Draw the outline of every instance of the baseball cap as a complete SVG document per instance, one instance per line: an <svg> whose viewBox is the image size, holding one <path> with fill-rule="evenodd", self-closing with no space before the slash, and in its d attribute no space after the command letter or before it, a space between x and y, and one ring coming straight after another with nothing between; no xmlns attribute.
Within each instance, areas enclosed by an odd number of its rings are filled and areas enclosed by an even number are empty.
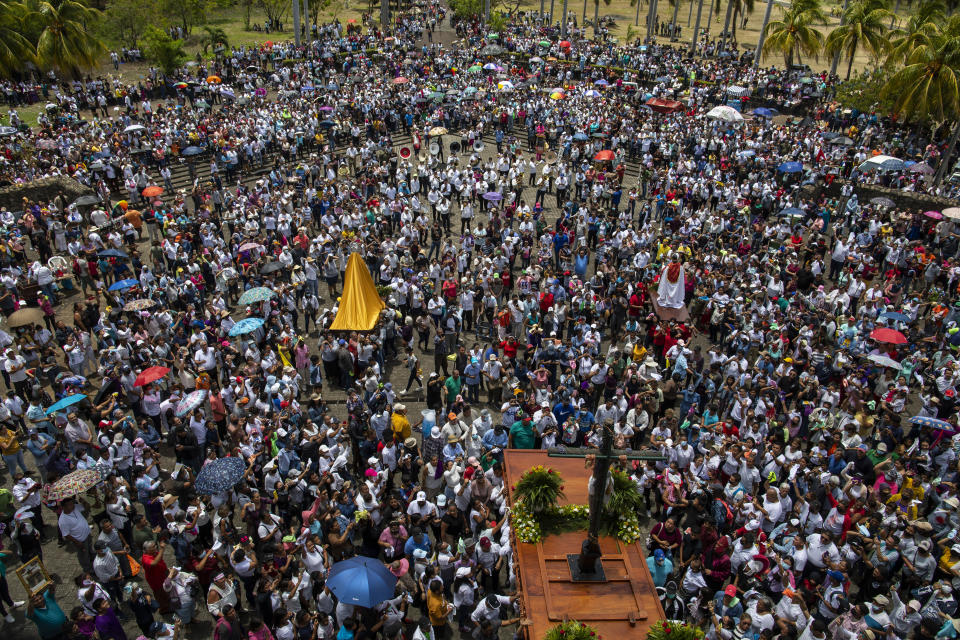
<svg viewBox="0 0 960 640"><path fill-rule="evenodd" d="M736 597L737 593L737 589L735 585L729 584L724 590L724 594L732 597Z"/></svg>

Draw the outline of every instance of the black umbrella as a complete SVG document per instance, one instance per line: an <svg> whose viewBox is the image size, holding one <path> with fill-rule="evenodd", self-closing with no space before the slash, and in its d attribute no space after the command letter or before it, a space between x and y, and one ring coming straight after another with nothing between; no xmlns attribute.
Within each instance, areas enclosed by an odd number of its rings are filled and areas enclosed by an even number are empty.
<svg viewBox="0 0 960 640"><path fill-rule="evenodd" d="M268 274L273 273L280 270L284 268L280 262L274 261L267 264L260 268L260 273L264 274Z"/></svg>

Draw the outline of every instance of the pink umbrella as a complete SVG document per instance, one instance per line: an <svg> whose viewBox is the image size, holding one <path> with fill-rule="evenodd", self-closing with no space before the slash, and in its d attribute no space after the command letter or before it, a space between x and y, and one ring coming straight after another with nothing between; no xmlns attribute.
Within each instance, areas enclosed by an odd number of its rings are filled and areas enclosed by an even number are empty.
<svg viewBox="0 0 960 640"><path fill-rule="evenodd" d="M940 212L931 210L923 213L923 215L929 218L936 220L941 220L944 216Z"/></svg>

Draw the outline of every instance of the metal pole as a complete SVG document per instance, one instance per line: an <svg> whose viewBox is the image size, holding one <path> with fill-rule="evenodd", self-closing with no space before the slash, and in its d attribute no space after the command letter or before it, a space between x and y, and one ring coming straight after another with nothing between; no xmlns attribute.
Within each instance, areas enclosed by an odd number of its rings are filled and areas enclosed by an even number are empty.
<svg viewBox="0 0 960 640"><path fill-rule="evenodd" d="M561 22L561 39L565 40L567 36L567 29L568 13L567 4L568 0L563 0L563 8Z"/></svg>
<svg viewBox="0 0 960 640"><path fill-rule="evenodd" d="M832 61L830 74L835 76L837 70L840 59L840 51L838 50L835 54ZM844 0L842 7L841 13L841 17L840 26L844 25L846 17L846 13L849 1L850 0Z"/></svg>
<svg viewBox="0 0 960 640"><path fill-rule="evenodd" d="M756 69L759 67L759 63L765 38L765 32L770 19L773 5L773 0L768 0L762 27L756 49L754 55L754 59L753 68Z"/></svg>
<svg viewBox="0 0 960 640"><path fill-rule="evenodd" d="M293 0L292 6L293 12L293 23L295 35L295 46L299 47L301 45L300 16L300 4L299 0Z"/></svg>

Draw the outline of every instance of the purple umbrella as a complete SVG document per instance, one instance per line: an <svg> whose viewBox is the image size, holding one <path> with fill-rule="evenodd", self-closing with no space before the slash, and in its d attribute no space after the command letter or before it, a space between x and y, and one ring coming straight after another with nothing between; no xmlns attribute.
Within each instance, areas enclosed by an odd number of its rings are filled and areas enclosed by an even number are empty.
<svg viewBox="0 0 960 640"><path fill-rule="evenodd" d="M495 202L501 200L503 196L498 192L491 191L486 193L482 196L485 200Z"/></svg>
<svg viewBox="0 0 960 640"><path fill-rule="evenodd" d="M324 105L319 108L319 111L334 111L334 107L328 105Z"/></svg>

